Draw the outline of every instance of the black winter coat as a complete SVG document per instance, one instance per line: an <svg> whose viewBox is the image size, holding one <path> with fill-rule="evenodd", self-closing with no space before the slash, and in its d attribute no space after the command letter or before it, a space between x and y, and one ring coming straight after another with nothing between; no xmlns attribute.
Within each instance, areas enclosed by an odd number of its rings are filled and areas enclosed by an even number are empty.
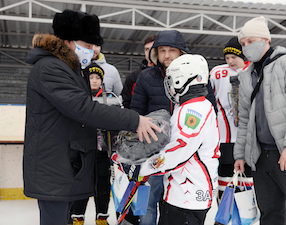
<svg viewBox="0 0 286 225"><path fill-rule="evenodd" d="M34 37L33 41L34 47L28 54L27 62L34 65L28 80L27 88L26 117L23 170L24 174L24 192L26 196L42 200L59 201L73 201L79 199L85 199L94 194L95 177L94 172L96 156L96 128L115 130L129 130L136 131L139 121L138 112L102 105L97 102L92 101L90 88L87 81L80 74L78 58L74 52L65 45L63 41L53 35L41 34Z"/></svg>
<svg viewBox="0 0 286 225"><path fill-rule="evenodd" d="M159 62L159 64L149 68L142 71L139 76L136 82L136 85L134 89L134 93L132 97L130 108L135 110L142 115L145 115L153 111L161 109L165 109L172 114L173 104L168 98L165 93L164 84L165 71Z"/></svg>
<svg viewBox="0 0 286 225"><path fill-rule="evenodd" d="M135 86L137 79L142 70L148 68L148 61L145 59L144 59L141 64L139 69L136 70L131 73L127 76L123 86L123 89L121 95L123 99L123 104L124 108L130 108L131 101Z"/></svg>

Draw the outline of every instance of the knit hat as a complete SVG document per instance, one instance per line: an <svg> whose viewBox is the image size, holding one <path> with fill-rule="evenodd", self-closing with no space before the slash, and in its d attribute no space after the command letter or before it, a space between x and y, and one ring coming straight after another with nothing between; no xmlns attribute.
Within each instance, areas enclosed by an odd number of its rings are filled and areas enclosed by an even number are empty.
<svg viewBox="0 0 286 225"><path fill-rule="evenodd" d="M225 57L226 54L233 54L240 57L244 59L244 56L242 52L242 46L239 44L238 39L237 37L234 37L229 40L229 41L226 45L223 51Z"/></svg>
<svg viewBox="0 0 286 225"><path fill-rule="evenodd" d="M66 40L73 41L81 40L91 44L93 44L101 46L103 43L103 39L100 35L100 26L98 17L95 15L90 15L86 13L78 11L69 10L65 10L61 13L56 13L53 20L53 26L54 34L61 39Z"/></svg>
<svg viewBox="0 0 286 225"><path fill-rule="evenodd" d="M97 64L93 62L94 63L92 63L83 70L83 72L84 76L88 77L92 74L96 74L100 76L101 80L103 80L104 76L104 70Z"/></svg>
<svg viewBox="0 0 286 225"><path fill-rule="evenodd" d="M264 17L262 16L260 16L252 19L246 22L240 31L238 35L239 42L242 38L249 37L257 37L269 39L271 41L270 33Z"/></svg>

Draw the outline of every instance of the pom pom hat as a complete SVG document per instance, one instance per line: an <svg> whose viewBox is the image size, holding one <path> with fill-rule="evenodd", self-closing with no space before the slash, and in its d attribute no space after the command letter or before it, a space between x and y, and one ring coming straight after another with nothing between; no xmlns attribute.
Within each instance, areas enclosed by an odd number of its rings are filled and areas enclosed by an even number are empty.
<svg viewBox="0 0 286 225"><path fill-rule="evenodd" d="M237 37L234 37L229 40L229 41L226 45L223 51L225 57L226 54L231 54L241 57L243 60L244 58L244 56L242 52L242 46L239 44L238 39Z"/></svg>
<svg viewBox="0 0 286 225"><path fill-rule="evenodd" d="M239 42L242 38L249 37L256 37L265 38L271 41L270 33L268 27L266 23L265 17L261 16L252 19L246 22L240 31L238 35L238 38Z"/></svg>
<svg viewBox="0 0 286 225"><path fill-rule="evenodd" d="M77 11L69 10L65 10L61 13L56 13L54 17L52 26L54 31L55 36L56 36L63 40L75 41L79 40L84 41L90 44L94 44L100 46L103 44L103 39L100 35L100 26L98 17L95 15L90 15L86 13Z"/></svg>
<svg viewBox="0 0 286 225"><path fill-rule="evenodd" d="M92 63L84 69L83 72L86 77L88 77L92 74L96 74L99 75L99 76L103 82L104 72L104 71L98 64L94 63Z"/></svg>

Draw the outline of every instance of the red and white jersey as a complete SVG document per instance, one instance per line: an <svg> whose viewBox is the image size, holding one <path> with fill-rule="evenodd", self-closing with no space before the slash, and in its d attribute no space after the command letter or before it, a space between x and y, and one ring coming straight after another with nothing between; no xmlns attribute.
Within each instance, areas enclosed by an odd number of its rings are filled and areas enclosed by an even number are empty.
<svg viewBox="0 0 286 225"><path fill-rule="evenodd" d="M231 95L232 85L231 87L230 78L232 76L236 76L242 69L233 70L227 64L223 64L225 65L220 65L213 68L210 73L210 81L212 86L214 90L214 94L217 102L217 107L218 111L217 116L219 126L220 134L220 143L234 143L236 140L237 128L234 124L235 115Z"/></svg>
<svg viewBox="0 0 286 225"><path fill-rule="evenodd" d="M170 142L157 154L151 157L141 165L140 176L152 175L159 175L164 174L164 197L165 201L172 205L182 208L189 209L206 209L210 207L212 200L216 198L218 183L218 175L217 171L218 165L218 159L220 155L219 148L219 131L215 112L211 103L203 96L189 100L180 105L176 105L171 120L171 135Z"/></svg>

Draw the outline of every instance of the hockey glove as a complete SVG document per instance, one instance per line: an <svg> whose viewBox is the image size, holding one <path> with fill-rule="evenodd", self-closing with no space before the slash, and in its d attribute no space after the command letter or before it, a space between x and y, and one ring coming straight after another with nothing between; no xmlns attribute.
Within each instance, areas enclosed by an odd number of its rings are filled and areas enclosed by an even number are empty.
<svg viewBox="0 0 286 225"><path fill-rule="evenodd" d="M133 164L134 165L130 165L122 163L121 164L122 168L129 178L129 180L138 181L138 180L140 169L140 168L142 166L138 165L137 166Z"/></svg>
<svg viewBox="0 0 286 225"><path fill-rule="evenodd" d="M148 177L149 176L141 177L143 176L139 176L140 171L141 167L140 165L130 165L122 163L121 164L124 171L127 175L130 178L128 179L136 182L137 181L144 183L147 181Z"/></svg>
<svg viewBox="0 0 286 225"><path fill-rule="evenodd" d="M111 158L112 162L118 165L118 168L128 176L129 180L138 181L145 183L147 181L148 177L149 176L145 176L143 177L139 176L140 171L141 167L140 165L131 165L120 162L119 163L118 154L116 153L114 153Z"/></svg>

